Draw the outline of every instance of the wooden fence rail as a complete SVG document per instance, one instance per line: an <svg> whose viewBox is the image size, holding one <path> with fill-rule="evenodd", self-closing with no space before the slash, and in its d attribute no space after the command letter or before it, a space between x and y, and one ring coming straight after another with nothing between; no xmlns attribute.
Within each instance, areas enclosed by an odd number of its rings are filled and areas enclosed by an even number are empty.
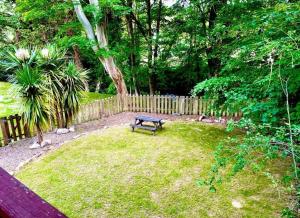
<svg viewBox="0 0 300 218"><path fill-rule="evenodd" d="M227 108L217 108L213 107L213 100L204 99L200 97L184 96L162 95L126 95L125 98L121 98L121 96L118 95L95 101L89 104L81 105L78 113L74 119L74 124L78 124L107 117L122 112L145 112L163 114L198 115L202 115L220 117L240 117L242 113L230 113ZM0 128L1 126L3 141L0 137L0 146L2 141L6 145L10 142L19 140L26 137L30 137L30 130L22 118L22 117L16 114L12 116L6 117L0 119ZM49 128L49 131L54 128Z"/></svg>

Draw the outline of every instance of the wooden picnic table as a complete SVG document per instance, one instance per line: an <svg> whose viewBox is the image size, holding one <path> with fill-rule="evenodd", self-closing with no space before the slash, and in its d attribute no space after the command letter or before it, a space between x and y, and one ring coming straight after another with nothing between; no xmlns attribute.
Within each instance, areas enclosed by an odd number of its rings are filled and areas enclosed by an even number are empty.
<svg viewBox="0 0 300 218"><path fill-rule="evenodd" d="M162 129L162 125L164 124L161 118L156 118L148 116L142 115L140 115L135 117L135 121L134 124L131 124L132 130L133 131L136 129L134 128L138 128L147 130L152 131L152 132L154 136L155 132L159 129ZM146 122L147 123L151 123L154 125L147 125L143 124Z"/></svg>

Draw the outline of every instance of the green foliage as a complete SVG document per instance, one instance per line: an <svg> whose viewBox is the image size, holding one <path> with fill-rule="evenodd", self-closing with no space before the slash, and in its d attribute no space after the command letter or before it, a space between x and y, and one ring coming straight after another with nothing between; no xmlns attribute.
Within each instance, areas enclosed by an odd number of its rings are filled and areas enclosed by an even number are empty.
<svg viewBox="0 0 300 218"><path fill-rule="evenodd" d="M39 144L42 140L41 131L41 127L47 125L49 120L55 118L60 126L67 126L72 120L74 116L78 111L84 85L86 78L87 71L77 69L76 65L72 62L68 61L65 56L66 52L51 45L41 49L30 50L21 48L7 51L3 56L2 66L5 70L9 70L13 73L11 81L15 86L15 91L23 101L23 107L22 112L24 115L25 119L31 126L35 126L39 133Z"/></svg>
<svg viewBox="0 0 300 218"><path fill-rule="evenodd" d="M33 68L28 67L30 66L25 66L17 70L15 76L12 80L16 90L22 100L23 100L22 105L23 109L22 109L25 121L33 127L37 125L43 125L47 126L48 122L49 106L46 100L50 93L45 88L45 83L44 85L45 78L39 69Z"/></svg>
<svg viewBox="0 0 300 218"><path fill-rule="evenodd" d="M217 182L227 177L222 174L221 169L230 166L231 172L227 176L231 177L248 167L254 171L264 171L266 163L278 158L288 162L292 158L291 168L287 173L292 186L299 183L299 139L299 129L298 108L300 85L299 62L299 45L300 41L299 34L300 4L295 3L264 1L246 1L220 8L218 19L210 33L214 40L221 42L217 45L220 49L215 52L213 57L218 57L221 61L221 66L219 74L196 85L193 90L193 94L205 95L211 98L215 98L218 106L227 106L231 111L242 110L244 118L238 122L228 124L229 129L236 128L243 129L246 133L245 138L229 140L236 146L229 146L225 142L215 151L215 163L212 167L210 176L201 183L213 188ZM285 209L283 215L289 217L290 211ZM299 205L296 204L292 210L297 212ZM228 14L233 15L228 18Z"/></svg>
<svg viewBox="0 0 300 218"><path fill-rule="evenodd" d="M82 70L77 69L75 64L71 62L69 62L65 69L62 70L61 75L61 84L63 88L63 92L61 92L63 96L62 99L62 105L65 115L66 123L67 125L71 123L72 119L77 112L78 112L80 103L83 96L82 97L82 92L84 89L84 83L86 79L87 72Z"/></svg>

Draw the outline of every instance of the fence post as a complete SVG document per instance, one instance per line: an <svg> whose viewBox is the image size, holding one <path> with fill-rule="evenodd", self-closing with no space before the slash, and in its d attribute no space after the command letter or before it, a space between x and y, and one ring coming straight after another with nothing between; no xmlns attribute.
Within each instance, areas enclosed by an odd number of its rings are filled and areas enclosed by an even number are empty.
<svg viewBox="0 0 300 218"><path fill-rule="evenodd" d="M167 96L164 96L164 114L167 114L169 112L167 111L168 105L168 100Z"/></svg>
<svg viewBox="0 0 300 218"><path fill-rule="evenodd" d="M17 114L15 115L16 119L16 125L19 139L22 139L22 132L20 123L21 117Z"/></svg>
<svg viewBox="0 0 300 218"><path fill-rule="evenodd" d="M198 114L198 97L196 96L194 97L193 108L193 114L196 115Z"/></svg>
<svg viewBox="0 0 300 218"><path fill-rule="evenodd" d="M7 145L10 141L10 135L8 126L7 119L6 117L2 117L0 123L2 132L4 145Z"/></svg>
<svg viewBox="0 0 300 218"><path fill-rule="evenodd" d="M199 99L199 114L202 115L203 115L203 99L201 96Z"/></svg>
<svg viewBox="0 0 300 218"><path fill-rule="evenodd" d="M12 134L14 141L17 141L17 136L16 135L14 123L14 118L15 118L12 114L10 117L9 115L10 127L11 125Z"/></svg>

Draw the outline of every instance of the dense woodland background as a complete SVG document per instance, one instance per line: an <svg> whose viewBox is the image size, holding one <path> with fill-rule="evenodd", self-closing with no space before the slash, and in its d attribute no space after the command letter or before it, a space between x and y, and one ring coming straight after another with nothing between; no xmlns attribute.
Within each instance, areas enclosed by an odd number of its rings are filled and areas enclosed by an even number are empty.
<svg viewBox="0 0 300 218"><path fill-rule="evenodd" d="M299 31L299 6L297 1L236 1L207 1L203 0L193 1L134 1L130 0L126 1L115 0L111 1L100 1L100 8L96 8L86 1L81 1L87 16L93 25L98 22L105 24L109 51L100 51L95 55L82 27L77 18L71 1L51 1L41 0L33 1L21 0L17 1L2 1L1 8L1 45L2 49L12 44L19 47L42 47L49 43L53 43L68 49L70 57L74 58L77 64L89 70L89 89L94 92L96 88L104 92L113 92L114 88L97 57L113 55L125 78L126 84L129 92L148 93L175 94L188 95L197 83L213 77L223 77L236 84L242 85L232 78L238 76L245 79L252 76L255 80L269 74L270 68L267 63L268 55L273 51L275 57L285 44L297 49L297 31ZM1 73L1 79L7 79L7 74ZM294 65L297 65L297 56L295 55ZM251 78L246 82L254 82ZM92 16L95 11L97 16Z"/></svg>

